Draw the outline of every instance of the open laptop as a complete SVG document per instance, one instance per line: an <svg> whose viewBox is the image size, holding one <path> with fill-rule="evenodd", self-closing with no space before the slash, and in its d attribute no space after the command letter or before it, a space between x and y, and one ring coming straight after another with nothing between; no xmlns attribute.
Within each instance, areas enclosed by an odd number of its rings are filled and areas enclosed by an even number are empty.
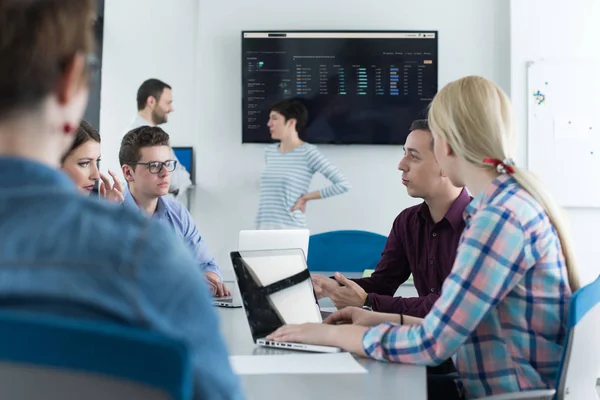
<svg viewBox="0 0 600 400"><path fill-rule="evenodd" d="M322 317L308 270L303 250L299 249L280 249L276 250L238 251L230 253L240 292L253 339L256 344L262 346L314 352L325 352L329 353L340 352L341 348L288 342L278 342L266 340L266 336L285 324L314 323L322 323Z"/></svg>
<svg viewBox="0 0 600 400"><path fill-rule="evenodd" d="M235 282L225 282L227 289L231 292L230 296L217 297L213 297L212 301L212 305L215 306L227 308L241 308L242 306L240 295L236 293L237 291L237 286Z"/></svg>
<svg viewBox="0 0 600 400"><path fill-rule="evenodd" d="M292 229L288 230L243 230L239 232L238 243L238 251L259 250L294 249L300 249L304 252L304 256L308 258L308 252L310 231L307 229Z"/></svg>
<svg viewBox="0 0 600 400"><path fill-rule="evenodd" d="M243 230L239 232L238 243L238 250L255 250L284 249L297 248L302 249L306 257L308 249L310 232L308 229L293 229L291 230ZM215 306L229 308L242 308L240 296L235 293L235 288L229 288L229 284L228 287L232 295L218 298L213 298L212 305Z"/></svg>

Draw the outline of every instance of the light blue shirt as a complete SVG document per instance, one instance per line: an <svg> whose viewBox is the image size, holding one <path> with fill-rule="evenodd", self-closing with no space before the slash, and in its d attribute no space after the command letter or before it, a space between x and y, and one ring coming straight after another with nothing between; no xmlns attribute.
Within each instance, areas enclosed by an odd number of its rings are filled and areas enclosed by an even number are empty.
<svg viewBox="0 0 600 400"><path fill-rule="evenodd" d="M67 175L43 165L18 158L0 157L0 286L0 307L74 317L108 321L150 329L185 341L192 359L195 378L195 397L201 399L244 399L239 379L232 371L226 347L221 335L218 318L213 309L205 280L188 248L173 234L156 221L104 200L82 196Z"/></svg>
<svg viewBox="0 0 600 400"><path fill-rule="evenodd" d="M332 184L319 191L322 199L342 194L348 192L351 187L348 181L341 172L322 155L314 145L305 143L288 152L279 152L279 142L265 147L265 166L261 176L260 187L259 205L256 220L257 229L284 229L305 228L307 223L305 214L299 210L291 211L298 200L309 191L309 186L314 175L318 172L327 178Z"/></svg>
<svg viewBox="0 0 600 400"><path fill-rule="evenodd" d="M222 279L220 268L209 251L204 240L200 235L189 211L177 201L162 195L158 200L157 207L152 218L163 222L172 227L175 232L185 243L192 252L198 264L204 272L211 272L215 273ZM124 205L142 213L127 187L124 193Z"/></svg>

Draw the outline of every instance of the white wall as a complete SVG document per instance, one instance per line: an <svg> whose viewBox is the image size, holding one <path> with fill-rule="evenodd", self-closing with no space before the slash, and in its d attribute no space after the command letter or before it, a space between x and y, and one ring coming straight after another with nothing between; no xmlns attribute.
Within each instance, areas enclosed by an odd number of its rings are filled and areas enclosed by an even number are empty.
<svg viewBox="0 0 600 400"><path fill-rule="evenodd" d="M198 125L198 117L196 103L196 67L198 7L198 0L178 0L168 3L161 0L105 0L105 15L100 122L100 131L102 138L102 170L109 168L119 170L118 151L121 139L137 111L136 98L137 89L144 80L151 77L163 80L173 87L175 113L171 114L169 123L162 126L167 132L172 134L172 144L177 145L184 145L192 140Z"/></svg>
<svg viewBox="0 0 600 400"><path fill-rule="evenodd" d="M520 133L519 142L520 152L518 162L524 165L526 161L527 97L526 62L544 59L592 58L600 61L600 3L596 0L518 0L511 0L510 12L511 26L511 49L510 53L511 65L511 91ZM600 272L600 264L597 260L598 244L597 234L600 223L600 209L567 209L575 245L575 249L583 282L588 282L596 278ZM596 177L598 171L581 171L582 174L589 174L591 184L598 184ZM564 159L556 162L577 162L577 160Z"/></svg>
<svg viewBox="0 0 600 400"><path fill-rule="evenodd" d="M259 177L263 166L263 145L241 145L241 30L307 29L439 30L439 71L440 85L469 74L480 74L495 81L508 91L510 83L509 44L509 3L504 0L423 0L419 1L377 0L367 3L361 0L303 0L301 4L286 1L262 0L227 2L199 0L199 34L197 46L197 100L196 129L188 133L187 140L196 147L198 180L196 219L218 261L229 267L228 252L236 247L238 230L253 227L258 198ZM313 233L336 229L364 229L387 235L394 217L404 208L417 202L407 196L396 169L402 150L399 146L321 146L320 150L349 178L353 188L350 193L329 200L308 203L308 224ZM315 188L325 184L324 179L317 179L312 183ZM176 100L181 108L183 100L176 94ZM173 90L182 90L176 85Z"/></svg>
<svg viewBox="0 0 600 400"><path fill-rule="evenodd" d="M135 95L140 82L149 77L161 78L173 86L176 110L166 127L175 145L193 145L197 150L198 185L195 218L218 262L229 269L228 251L235 248L238 230L252 227L258 199L258 183L263 164L263 146L241 144L240 30L247 29L430 29L440 31L440 86L464 75L479 74L494 80L512 95L519 123L520 141L519 164L526 165L526 62L534 59L576 56L600 57L600 6L598 0L574 0L567 3L560 0L519 0L505 1L462 0L449 2L442 0L411 1L377 0L368 5L358 0L304 0L301 7L292 8L287 2L267 0L234 3L209 0L176 0L167 6L160 0L107 0L105 14L104 53L102 78L101 127L104 167L118 168L117 153L121 136L135 113ZM399 211L417 202L407 196L395 167L402 151L399 147L371 146L320 146L321 151L347 175L354 188L349 194L309 205L309 226L313 232L335 229L356 228L387 234L392 220ZM595 227L600 226L600 210L568 210L584 281L590 281L600 273L600 263L594 263ZM315 188L326 183L318 177L313 184Z"/></svg>

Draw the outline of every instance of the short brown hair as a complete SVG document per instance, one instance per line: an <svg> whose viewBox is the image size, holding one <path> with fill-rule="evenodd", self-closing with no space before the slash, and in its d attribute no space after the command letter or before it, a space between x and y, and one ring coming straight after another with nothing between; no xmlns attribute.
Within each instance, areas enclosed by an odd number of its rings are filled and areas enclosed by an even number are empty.
<svg viewBox="0 0 600 400"><path fill-rule="evenodd" d="M147 99L151 96L155 98L158 103L162 94L165 89L172 89L171 86L160 80L152 78L143 82L139 88L137 94L137 103L138 111L144 110L146 106Z"/></svg>
<svg viewBox="0 0 600 400"><path fill-rule="evenodd" d="M431 130L427 119L420 119L412 122L410 129L410 132L417 130L420 130L428 132L431 134ZM430 149L433 151L434 147L434 144L433 135L431 135Z"/></svg>
<svg viewBox="0 0 600 400"><path fill-rule="evenodd" d="M0 97L0 119L10 113L21 110L34 109L53 90L65 68L75 55L81 53L86 55L93 50L93 13L95 8L93 0L0 0Z"/></svg>
<svg viewBox="0 0 600 400"><path fill-rule="evenodd" d="M431 132L428 121L427 119L420 119L412 122L410 129L411 132L415 130L422 130L426 131Z"/></svg>
<svg viewBox="0 0 600 400"><path fill-rule="evenodd" d="M145 147L162 146L170 146L169 141L169 136L161 127L141 126L130 131L123 137L119 153L119 161L121 166L130 163L140 162L141 154L140 150Z"/></svg>
<svg viewBox="0 0 600 400"><path fill-rule="evenodd" d="M65 159L74 151L80 146L85 143L92 140L100 144L101 139L99 134L97 130L90 124L86 121L82 120L76 132L75 138L70 148L67 153L63 156L61 160L61 164L64 163Z"/></svg>

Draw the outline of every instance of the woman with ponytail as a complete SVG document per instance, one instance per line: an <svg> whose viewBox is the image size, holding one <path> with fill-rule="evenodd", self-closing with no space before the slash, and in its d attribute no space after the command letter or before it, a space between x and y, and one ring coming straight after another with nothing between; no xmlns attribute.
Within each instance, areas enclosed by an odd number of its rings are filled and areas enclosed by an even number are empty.
<svg viewBox="0 0 600 400"><path fill-rule="evenodd" d="M452 355L459 377L432 375L428 377L428 399L469 399L504 393L553 388L565 337L569 299L579 285L570 239L560 210L538 180L513 162L515 134L511 104L505 93L495 84L481 77L467 77L446 85L436 96L428 113L434 139L434 152L440 165L455 186L466 186L475 198L465 210L466 227L460 241L453 269L444 283L441 296L424 319L371 312L357 308L346 308L332 315L322 324L287 325L270 335L269 340L300 342L340 347L357 354L387 361L425 365L437 365Z"/></svg>

